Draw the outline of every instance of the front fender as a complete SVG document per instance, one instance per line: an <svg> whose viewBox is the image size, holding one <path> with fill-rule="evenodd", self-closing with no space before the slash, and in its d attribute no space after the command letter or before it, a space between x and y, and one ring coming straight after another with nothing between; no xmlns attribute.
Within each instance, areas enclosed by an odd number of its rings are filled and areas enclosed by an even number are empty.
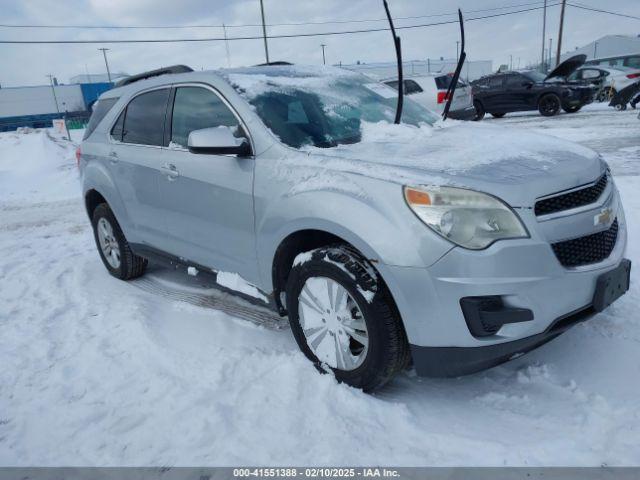
<svg viewBox="0 0 640 480"><path fill-rule="evenodd" d="M375 189L314 190L283 196L256 209L256 227L257 249L261 280L267 292L273 290L271 270L276 251L283 240L293 233L303 230L320 230L337 236L354 246L367 258L380 265L426 267L432 264L452 248L451 244L440 238L417 219L404 202L401 185L366 178L358 180L359 186L364 187L367 182L376 183ZM370 193L363 195L362 192L375 192L375 197Z"/></svg>

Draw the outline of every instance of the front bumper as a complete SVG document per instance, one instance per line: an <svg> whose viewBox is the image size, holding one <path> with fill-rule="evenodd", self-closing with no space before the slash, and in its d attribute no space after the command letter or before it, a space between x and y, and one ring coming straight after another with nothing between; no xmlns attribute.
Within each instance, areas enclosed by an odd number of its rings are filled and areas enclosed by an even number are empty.
<svg viewBox="0 0 640 480"><path fill-rule="evenodd" d="M593 302L598 280L604 274L617 268L623 260L627 239L626 220L616 192L613 188L604 203L566 217L540 221L531 210L519 213L531 234L531 238L496 242L485 250L473 251L455 247L433 264L424 268L381 265L381 272L394 297L404 323L418 375L451 376L474 372L508 360L514 355L528 351L554 338L571 326L594 315ZM615 247L606 259L598 263L572 268L562 267L551 246L552 242L569 238L575 233L592 229L594 216L604 207L611 208L618 220L619 230ZM503 325L495 334L480 336L472 334L461 307L461 298L497 296L511 312L530 312L533 318Z"/></svg>

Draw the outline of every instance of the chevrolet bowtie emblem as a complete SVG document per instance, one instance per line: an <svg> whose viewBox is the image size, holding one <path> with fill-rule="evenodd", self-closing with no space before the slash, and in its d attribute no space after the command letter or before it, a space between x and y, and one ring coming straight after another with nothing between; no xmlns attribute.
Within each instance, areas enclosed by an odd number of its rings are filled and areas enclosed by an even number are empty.
<svg viewBox="0 0 640 480"><path fill-rule="evenodd" d="M598 214L594 215L594 226L605 225L610 224L613 218L613 212L611 208L605 208Z"/></svg>

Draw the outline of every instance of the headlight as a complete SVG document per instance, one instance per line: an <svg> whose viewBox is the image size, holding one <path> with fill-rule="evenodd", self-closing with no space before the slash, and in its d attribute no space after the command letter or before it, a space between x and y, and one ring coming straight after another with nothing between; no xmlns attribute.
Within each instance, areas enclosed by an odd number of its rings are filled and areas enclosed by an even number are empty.
<svg viewBox="0 0 640 480"><path fill-rule="evenodd" d="M404 194L408 205L418 217L430 228L445 238L463 247L470 249L484 249L497 240L519 238L527 238L528 234L523 224L514 212L504 203L498 199L489 195L475 191L451 187L404 187Z"/></svg>

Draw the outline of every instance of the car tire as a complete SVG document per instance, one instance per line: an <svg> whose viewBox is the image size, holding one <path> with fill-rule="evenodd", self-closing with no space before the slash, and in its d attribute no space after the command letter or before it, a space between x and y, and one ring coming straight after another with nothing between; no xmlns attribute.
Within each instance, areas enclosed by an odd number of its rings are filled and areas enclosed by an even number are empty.
<svg viewBox="0 0 640 480"><path fill-rule="evenodd" d="M291 328L297 344L309 360L321 371L332 371L337 380L368 392L380 388L410 363L410 352L406 334L399 314L388 289L371 264L353 249L344 245L334 245L313 250L307 260L294 265L287 281L286 302ZM330 301L331 297L342 299Z"/></svg>
<svg viewBox="0 0 640 480"><path fill-rule="evenodd" d="M483 106L481 102L476 100L473 104L475 109L475 112L474 121L479 121L483 119L486 113Z"/></svg>
<svg viewBox="0 0 640 480"><path fill-rule="evenodd" d="M134 254L121 229L113 213L110 208L106 203L102 203L95 208L92 218L92 223L96 245L99 253L104 265L111 275L122 280L128 280L136 278L144 274L147 266L147 260Z"/></svg>
<svg viewBox="0 0 640 480"><path fill-rule="evenodd" d="M617 103L613 105L616 110L619 111L623 111L627 109L627 104Z"/></svg>
<svg viewBox="0 0 640 480"><path fill-rule="evenodd" d="M560 111L561 107L561 102L559 97L555 94L550 93L542 96L538 103L538 107L539 113L543 116L549 117L557 115Z"/></svg>
<svg viewBox="0 0 640 480"><path fill-rule="evenodd" d="M495 118L503 118L506 114L507 113L489 113Z"/></svg>
<svg viewBox="0 0 640 480"><path fill-rule="evenodd" d="M579 111L582 107L581 105L579 106L564 106L562 107L565 112L568 113L575 113Z"/></svg>

